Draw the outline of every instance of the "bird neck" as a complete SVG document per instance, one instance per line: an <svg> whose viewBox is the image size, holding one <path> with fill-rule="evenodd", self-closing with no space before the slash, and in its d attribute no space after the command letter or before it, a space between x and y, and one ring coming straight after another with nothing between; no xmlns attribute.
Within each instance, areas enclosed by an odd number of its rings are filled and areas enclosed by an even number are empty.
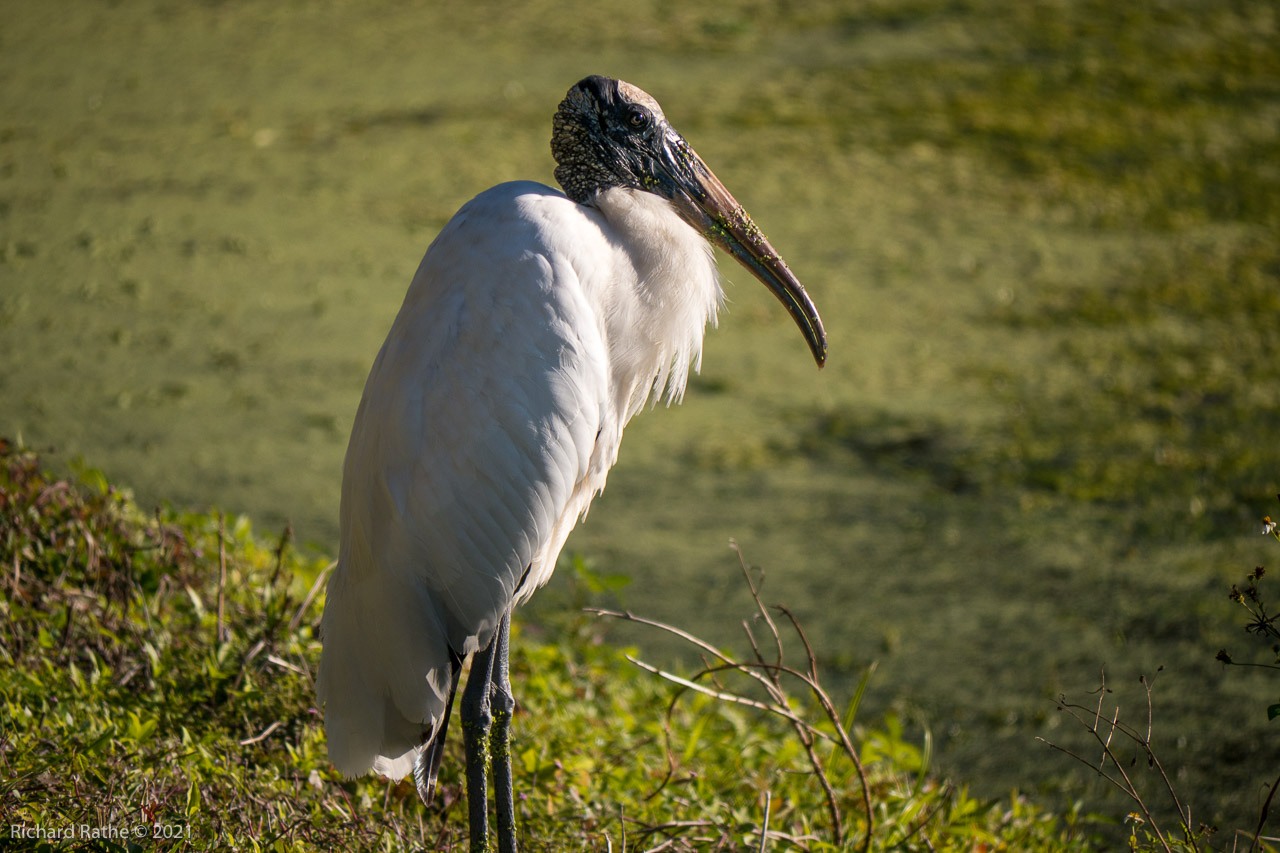
<svg viewBox="0 0 1280 853"><path fill-rule="evenodd" d="M556 163L555 177L568 197L579 203L586 203L588 199L606 188L618 185L619 181L608 165L614 148L600 143L602 133L593 103L579 87L574 87L561 103L553 119L551 150Z"/></svg>
<svg viewBox="0 0 1280 853"><path fill-rule="evenodd" d="M706 324L714 322L723 298L713 252L708 242L681 218L667 200L648 192L615 187L596 194L590 202L612 227L610 236L628 257L634 274L629 287L613 288L612 302L603 313L610 327L609 341L618 343L611 352L616 380L628 384L628 417L650 400L655 403L664 394L670 403L681 400L690 370L699 370Z"/></svg>

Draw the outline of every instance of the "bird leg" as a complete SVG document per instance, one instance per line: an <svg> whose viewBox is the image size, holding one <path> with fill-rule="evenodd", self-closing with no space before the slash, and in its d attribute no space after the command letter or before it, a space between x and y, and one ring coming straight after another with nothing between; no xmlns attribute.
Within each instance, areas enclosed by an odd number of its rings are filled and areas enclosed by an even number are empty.
<svg viewBox="0 0 1280 853"><path fill-rule="evenodd" d="M470 853L489 853L488 838L487 767L489 763L489 743L492 718L490 691L494 660L499 644L496 635L487 647L473 654L471 670L460 706L460 714L464 733L469 819Z"/></svg>
<svg viewBox="0 0 1280 853"><path fill-rule="evenodd" d="M509 727L515 704L509 677L509 614L505 614L489 646L475 654L460 709L464 733L470 829L470 853L488 853L488 809L486 772L492 760L499 853L516 853L513 786L509 744Z"/></svg>
<svg viewBox="0 0 1280 853"><path fill-rule="evenodd" d="M515 705L509 675L509 613L503 617L492 645L497 646L491 675L492 727L490 751L491 753L499 853L516 853L514 822L514 803L509 734L509 728Z"/></svg>

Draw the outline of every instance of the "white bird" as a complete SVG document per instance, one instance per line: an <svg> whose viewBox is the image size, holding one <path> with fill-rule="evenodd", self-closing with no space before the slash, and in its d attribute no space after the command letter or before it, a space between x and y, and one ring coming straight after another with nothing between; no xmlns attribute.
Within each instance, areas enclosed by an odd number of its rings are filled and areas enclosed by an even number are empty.
<svg viewBox="0 0 1280 853"><path fill-rule="evenodd" d="M458 212L428 248L365 385L343 466L340 559L328 586L322 625L323 648L317 684L332 762L347 777L375 771L397 781L413 770L423 802L429 802L441 760L449 716L464 660L474 654L462 703L472 852L488 850L486 754L492 753L499 851L516 850L507 728L515 706L506 669L510 611L549 579L566 538L604 484L617 455L624 425L649 402L681 400L690 369L699 369L705 326L714 322L722 296L709 238L726 250L774 292L796 320L820 368L826 358L826 337L815 305L740 205L669 123L654 98L625 82L593 75L571 88L555 114L551 147L564 193L533 182L504 183L478 195Z"/></svg>

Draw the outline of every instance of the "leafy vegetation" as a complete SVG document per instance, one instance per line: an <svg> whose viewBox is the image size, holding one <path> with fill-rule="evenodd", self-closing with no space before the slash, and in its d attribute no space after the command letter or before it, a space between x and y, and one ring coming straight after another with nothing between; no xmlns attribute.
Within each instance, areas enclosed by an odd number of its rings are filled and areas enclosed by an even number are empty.
<svg viewBox="0 0 1280 853"><path fill-rule="evenodd" d="M50 476L31 452L0 441L0 563L6 567L0 598L0 702L0 816L2 837L27 849L318 850L465 849L460 743L451 742L438 805L423 809L411 784L340 779L326 761L323 731L312 697L320 604L303 581L324 578L321 564L299 559L285 537L273 548L259 542L242 516L228 526L219 515L148 515L91 469L78 484ZM927 757L891 717L880 728L856 729L863 772L819 739L832 808L845 810L847 843L840 845L802 744L768 716L696 693L682 700L597 638L591 622L580 618L561 644L514 643L512 663L521 698L513 756L519 788L519 829L524 850L823 850L875 848L1085 850L1079 817L1056 818L1016 795L1001 803L981 801L930 774ZM803 702L788 707L816 738L827 738L835 730ZM874 838L867 839L863 792L873 806Z"/></svg>

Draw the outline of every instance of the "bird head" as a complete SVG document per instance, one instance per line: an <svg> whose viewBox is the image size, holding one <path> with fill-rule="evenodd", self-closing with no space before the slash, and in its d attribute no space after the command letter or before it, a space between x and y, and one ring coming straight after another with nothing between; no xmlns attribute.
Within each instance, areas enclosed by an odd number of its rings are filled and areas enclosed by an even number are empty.
<svg viewBox="0 0 1280 853"><path fill-rule="evenodd" d="M561 103L553 120L552 151L557 164L555 176L570 199L588 205L594 196L608 189L619 187L650 192L667 199L685 222L729 253L775 294L799 326L819 367L826 361L826 334L812 300L755 223L683 137L670 125L656 99L627 82L593 75L576 84Z"/></svg>

